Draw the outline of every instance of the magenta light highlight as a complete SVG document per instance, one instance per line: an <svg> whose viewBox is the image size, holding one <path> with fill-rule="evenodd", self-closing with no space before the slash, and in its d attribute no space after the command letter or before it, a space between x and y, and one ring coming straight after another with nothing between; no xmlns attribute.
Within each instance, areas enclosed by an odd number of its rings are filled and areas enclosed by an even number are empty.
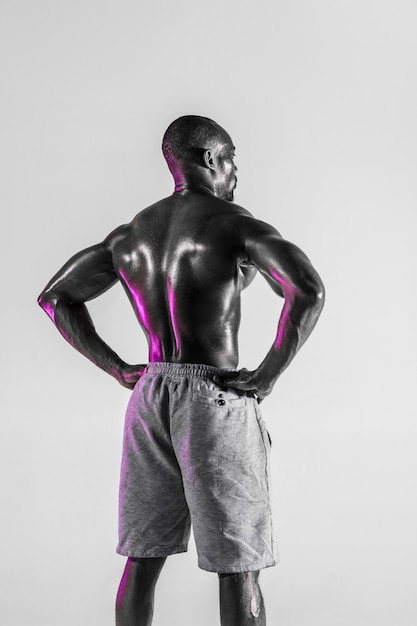
<svg viewBox="0 0 417 626"><path fill-rule="evenodd" d="M287 285L283 278L280 277L277 273L277 272L270 268L269 267L269 272L271 276L283 289L284 291L284 286L286 286Z"/></svg>
<svg viewBox="0 0 417 626"><path fill-rule="evenodd" d="M174 292L169 280L167 282L167 288L168 302L172 327L174 335L175 341L176 354L178 355L179 351L179 339L177 325L175 317L175 299Z"/></svg>
<svg viewBox="0 0 417 626"><path fill-rule="evenodd" d="M54 323L55 323L55 313L54 308L50 303L43 301L41 302L39 301L43 309Z"/></svg>
<svg viewBox="0 0 417 626"><path fill-rule="evenodd" d="M149 356L151 361L160 361L162 358L162 353L159 339L153 331L143 302L139 292L132 289L122 270L120 270L120 275L127 286L134 302L139 320L149 338L150 345Z"/></svg>

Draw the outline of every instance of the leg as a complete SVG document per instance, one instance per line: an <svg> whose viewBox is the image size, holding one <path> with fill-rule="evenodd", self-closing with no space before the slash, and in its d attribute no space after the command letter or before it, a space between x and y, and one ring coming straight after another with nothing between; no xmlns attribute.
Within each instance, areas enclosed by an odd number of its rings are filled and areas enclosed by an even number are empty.
<svg viewBox="0 0 417 626"><path fill-rule="evenodd" d="M220 591L220 606L221 626L265 626L266 622L264 602L258 582L259 571L248 572L232 574L225 574L219 573Z"/></svg>
<svg viewBox="0 0 417 626"><path fill-rule="evenodd" d="M154 558L131 558L129 557L122 577L117 596L116 603L116 626L150 626L152 622L154 597L154 589L158 578L166 557Z"/></svg>

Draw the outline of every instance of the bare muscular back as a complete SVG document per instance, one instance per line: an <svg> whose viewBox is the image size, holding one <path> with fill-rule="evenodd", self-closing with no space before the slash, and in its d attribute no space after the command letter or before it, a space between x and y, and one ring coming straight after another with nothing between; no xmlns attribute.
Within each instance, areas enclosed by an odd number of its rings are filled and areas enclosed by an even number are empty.
<svg viewBox="0 0 417 626"><path fill-rule="evenodd" d="M130 224L119 227L102 241L79 252L69 259L52 278L38 297L38 301L65 339L77 350L127 388L132 389L147 368L144 363L128 364L96 332L86 304L121 280L149 344L149 360L205 364L225 368L236 368L238 364L238 334L240 319L240 295L258 270L276 294L284 298L274 342L256 370L228 373L230 386L255 393L260 401L270 393L275 383L314 328L324 303L324 285L307 257L297 246L283 239L274 227L256 219L247 211L233 202L236 183L235 149L229 134L210 119L186 116L173 123L164 135L163 151L175 183L175 194L141 211Z"/></svg>
<svg viewBox="0 0 417 626"><path fill-rule="evenodd" d="M114 267L125 289L148 340L150 361L163 361L201 363L223 367L236 367L238 363L238 345L237 338L240 319L240 292L254 278L256 268L245 263L246 256L241 230L237 226L240 217L251 215L241 207L207 194L186 192L174 194L139 213L131 223L115 232L111 244Z"/></svg>
<svg viewBox="0 0 417 626"><path fill-rule="evenodd" d="M146 364L128 365L97 333L86 306L88 301L99 296L120 280L124 286L149 343L149 360L207 364L223 368L236 368L238 361L237 337L240 319L240 295L258 270L276 294L285 297L274 342L262 363L253 371L242 369L233 381L233 387L252 391L260 400L270 393L277 379L310 334L323 307L324 289L320 278L303 252L293 244L284 240L273 227L256 219L243 208L213 195L187 190L160 201L139 213L129 225L119 227L103 241L83 250L71 257L49 282L37 300L70 344L130 390L146 369Z"/></svg>

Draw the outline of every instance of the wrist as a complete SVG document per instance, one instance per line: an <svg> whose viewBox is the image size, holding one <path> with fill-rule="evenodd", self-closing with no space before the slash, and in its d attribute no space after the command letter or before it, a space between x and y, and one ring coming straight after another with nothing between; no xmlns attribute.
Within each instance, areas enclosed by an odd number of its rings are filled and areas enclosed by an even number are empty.
<svg viewBox="0 0 417 626"><path fill-rule="evenodd" d="M125 370L128 364L118 357L109 365L109 367L105 370L120 383L123 381Z"/></svg>
<svg viewBox="0 0 417 626"><path fill-rule="evenodd" d="M254 371L254 377L256 388L260 393L261 397L266 397L271 393L278 376L272 376L270 370L262 364Z"/></svg>

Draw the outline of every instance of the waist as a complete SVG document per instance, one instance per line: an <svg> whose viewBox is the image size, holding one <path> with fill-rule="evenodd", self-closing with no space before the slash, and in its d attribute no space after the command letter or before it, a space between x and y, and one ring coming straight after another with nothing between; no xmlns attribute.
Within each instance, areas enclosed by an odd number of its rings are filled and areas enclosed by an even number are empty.
<svg viewBox="0 0 417 626"><path fill-rule="evenodd" d="M157 362L151 362L147 365L145 373L156 376L159 375L164 375L181 378L185 377L192 378L211 378L215 375L221 375L227 372L234 372L238 370L234 368L220 368L208 365L191 363Z"/></svg>

